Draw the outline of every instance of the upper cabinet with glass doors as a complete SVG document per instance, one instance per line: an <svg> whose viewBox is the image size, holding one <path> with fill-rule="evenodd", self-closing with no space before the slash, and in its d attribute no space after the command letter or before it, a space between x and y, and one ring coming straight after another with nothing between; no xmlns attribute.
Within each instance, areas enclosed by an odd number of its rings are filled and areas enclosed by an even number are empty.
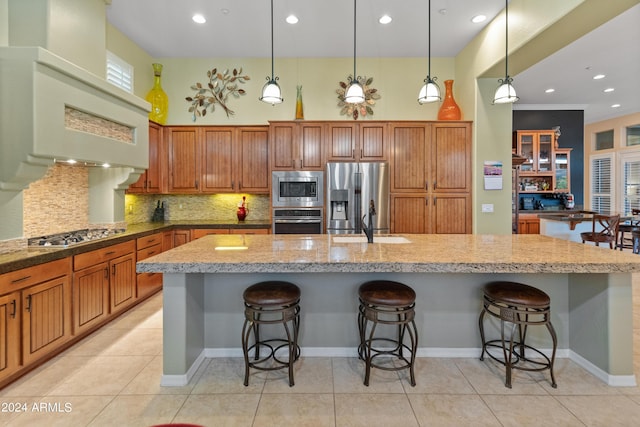
<svg viewBox="0 0 640 427"><path fill-rule="evenodd" d="M556 147L556 133L552 130L528 130L515 132L515 145L516 153L527 159L520 167L519 178L519 191L527 193L550 193L558 191L570 192L569 177L569 169L570 165L569 158L570 149L560 149Z"/></svg>

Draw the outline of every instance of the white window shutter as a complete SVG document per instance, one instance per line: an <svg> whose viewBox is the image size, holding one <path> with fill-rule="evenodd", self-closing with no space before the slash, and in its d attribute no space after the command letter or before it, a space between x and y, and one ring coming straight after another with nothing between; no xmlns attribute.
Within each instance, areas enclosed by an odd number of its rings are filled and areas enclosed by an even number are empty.
<svg viewBox="0 0 640 427"><path fill-rule="evenodd" d="M133 93L133 67L129 64L109 51L107 51L106 80L112 84L121 88L129 93Z"/></svg>
<svg viewBox="0 0 640 427"><path fill-rule="evenodd" d="M600 213L609 214L612 208L613 192L612 166L613 162L613 155L606 155L602 156L591 156L591 209Z"/></svg>

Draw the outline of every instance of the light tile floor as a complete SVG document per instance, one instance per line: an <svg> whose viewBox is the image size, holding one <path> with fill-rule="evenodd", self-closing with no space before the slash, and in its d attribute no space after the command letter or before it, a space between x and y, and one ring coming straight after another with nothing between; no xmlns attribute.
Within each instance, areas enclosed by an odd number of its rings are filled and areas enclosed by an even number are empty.
<svg viewBox="0 0 640 427"><path fill-rule="evenodd" d="M302 358L296 363L295 386L289 388L285 371L252 373L249 387L243 387L243 361L239 358L205 360L188 387L159 387L162 364L162 295L158 294L31 373L0 391L0 426L148 426L164 423L192 423L208 427L247 426L259 427L290 426L404 426L625 426L640 425L640 388L610 388L568 359L558 359L556 366L557 390L550 387L547 374L516 371L512 390L503 386L503 370L493 362L462 358L449 359L423 358L416 363L417 387L409 386L406 372L373 371L370 388L362 385L363 363L356 358ZM634 306L639 307L640 285L634 284ZM634 318L636 341L640 336L638 309Z"/></svg>

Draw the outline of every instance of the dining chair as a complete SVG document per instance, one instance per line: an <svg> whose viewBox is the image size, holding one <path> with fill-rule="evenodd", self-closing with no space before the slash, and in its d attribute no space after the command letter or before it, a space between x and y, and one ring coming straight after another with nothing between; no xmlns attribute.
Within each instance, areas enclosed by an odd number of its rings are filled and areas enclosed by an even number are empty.
<svg viewBox="0 0 640 427"><path fill-rule="evenodd" d="M594 214L592 220L592 230L588 232L582 232L581 234L582 244L587 241L592 242L597 246L601 243L608 243L611 249L614 249L617 245L618 234L620 221L620 214L612 215Z"/></svg>

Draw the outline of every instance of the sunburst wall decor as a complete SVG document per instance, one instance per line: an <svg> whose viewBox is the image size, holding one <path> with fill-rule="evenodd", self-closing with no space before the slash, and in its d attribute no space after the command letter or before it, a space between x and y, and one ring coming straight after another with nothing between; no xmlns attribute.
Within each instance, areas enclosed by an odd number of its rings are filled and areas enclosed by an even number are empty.
<svg viewBox="0 0 640 427"><path fill-rule="evenodd" d="M339 100L338 105L341 109L339 114L350 116L355 120L362 116L363 117L374 114L373 107L375 104L381 97L377 89L370 87L373 81L372 77L367 78L366 76L360 77L356 77L358 82L363 88L365 96L365 101L359 104L353 104L345 102L345 91L348 85L346 82L339 82L339 87L336 91ZM348 78L352 78L351 74Z"/></svg>

